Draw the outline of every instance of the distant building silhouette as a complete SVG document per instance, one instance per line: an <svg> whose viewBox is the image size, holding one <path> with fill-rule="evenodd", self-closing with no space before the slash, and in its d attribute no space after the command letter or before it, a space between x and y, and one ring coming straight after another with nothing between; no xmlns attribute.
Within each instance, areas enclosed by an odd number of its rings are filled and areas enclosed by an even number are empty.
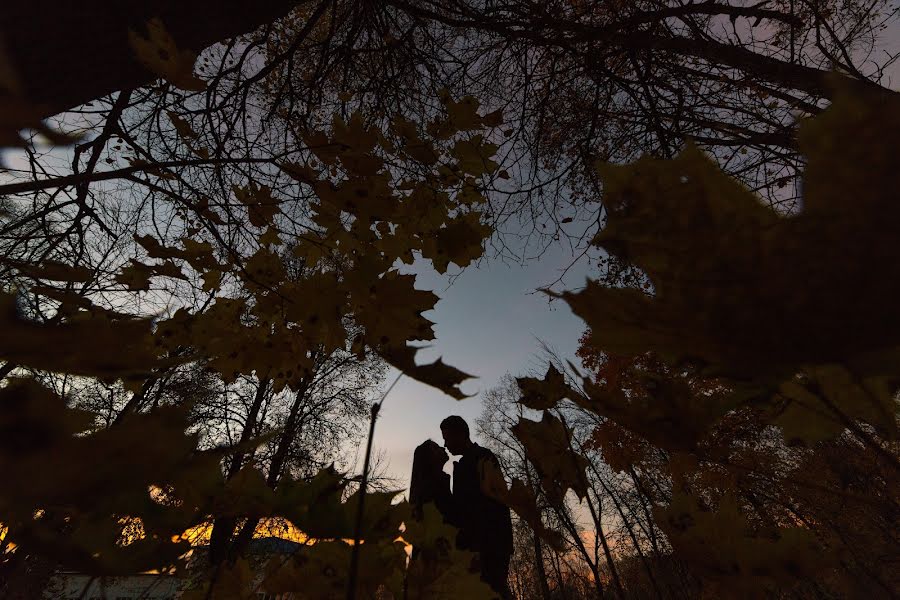
<svg viewBox="0 0 900 600"><path fill-rule="evenodd" d="M44 600L179 600L185 590L190 588L194 582L192 577L182 578L174 575L149 573L114 577L95 577L82 573L61 570L53 576L43 594ZM253 584L261 583L265 565L270 558L294 554L302 544L276 537L254 538L248 548L248 561L253 572ZM202 573L207 562L208 545L193 548L187 567L188 573ZM268 594L261 591L257 593L258 600L292 600L293 594Z"/></svg>
<svg viewBox="0 0 900 600"><path fill-rule="evenodd" d="M53 576L44 592L43 597L48 600L72 600L76 599L93 600L177 600L180 596L181 580L173 575L151 574L141 574L117 577L92 577L83 573L69 572L58 572Z"/></svg>

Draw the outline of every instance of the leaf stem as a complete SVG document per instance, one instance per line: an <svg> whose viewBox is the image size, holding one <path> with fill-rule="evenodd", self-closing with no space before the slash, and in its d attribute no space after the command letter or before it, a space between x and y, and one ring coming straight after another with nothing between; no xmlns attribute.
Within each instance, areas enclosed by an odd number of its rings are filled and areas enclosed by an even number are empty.
<svg viewBox="0 0 900 600"><path fill-rule="evenodd" d="M379 412L386 398L404 374L400 372L378 402L372 405L371 410L370 424L359 492L359 500L354 528L354 535L348 581L347 600L356 600L357 583L359 566L360 540L362 532L362 522L364 514L364 503L368 480L375 425Z"/></svg>

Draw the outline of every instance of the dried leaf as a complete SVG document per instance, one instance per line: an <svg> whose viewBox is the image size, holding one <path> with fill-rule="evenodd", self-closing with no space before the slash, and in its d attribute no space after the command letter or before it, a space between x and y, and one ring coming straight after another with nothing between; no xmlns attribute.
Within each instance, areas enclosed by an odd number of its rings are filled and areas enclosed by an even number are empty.
<svg viewBox="0 0 900 600"><path fill-rule="evenodd" d="M587 460L572 449L570 432L558 418L545 411L541 421L537 422L522 418L511 429L514 435L523 445L529 458L540 474L542 487L549 496L557 501L561 501L568 489L572 489L582 500L587 494L587 479L585 473Z"/></svg>
<svg viewBox="0 0 900 600"><path fill-rule="evenodd" d="M160 19L154 18L146 23L147 38L131 30L129 32L129 42L139 61L151 71L181 89L192 91L202 91L206 89L206 83L194 75L193 71L197 56L194 52L186 49L179 49L171 36Z"/></svg>
<svg viewBox="0 0 900 600"><path fill-rule="evenodd" d="M458 400L470 397L461 391L459 387L462 382L474 377L446 364L440 358L434 362L421 365L415 365L415 354L418 349L408 346L382 346L375 348L377 352L390 364L410 377L440 390Z"/></svg>

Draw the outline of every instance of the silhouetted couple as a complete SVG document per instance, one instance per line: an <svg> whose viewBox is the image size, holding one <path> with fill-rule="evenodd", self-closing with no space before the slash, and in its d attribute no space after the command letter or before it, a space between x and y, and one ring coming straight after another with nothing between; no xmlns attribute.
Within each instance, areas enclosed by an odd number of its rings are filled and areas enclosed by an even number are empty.
<svg viewBox="0 0 900 600"><path fill-rule="evenodd" d="M512 529L509 508L487 495L484 487L486 463L491 462L486 468L499 467L497 459L491 451L471 441L467 423L460 416L451 416L442 421L441 428L446 450L462 457L454 464L452 492L449 475L442 470L448 459L447 452L434 441L429 440L417 447L414 454L410 493L411 504L421 513L421 506L432 501L447 522L459 529L456 542L457 548L479 553L478 566L483 580L504 599L511 598L507 582L510 558L512 553Z"/></svg>

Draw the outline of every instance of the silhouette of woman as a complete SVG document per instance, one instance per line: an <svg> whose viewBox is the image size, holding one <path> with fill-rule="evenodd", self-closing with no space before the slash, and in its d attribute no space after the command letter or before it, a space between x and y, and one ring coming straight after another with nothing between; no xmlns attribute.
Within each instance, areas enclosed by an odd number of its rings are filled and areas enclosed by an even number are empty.
<svg viewBox="0 0 900 600"><path fill-rule="evenodd" d="M421 519L423 514L423 506L431 501L446 520L450 521L452 508L451 504L450 475L443 471L443 467L448 459L446 451L434 441L429 439L417 447L414 452L410 489L410 502L413 508L414 518Z"/></svg>
<svg viewBox="0 0 900 600"><path fill-rule="evenodd" d="M418 521L424 520L424 506L429 503L433 503L446 523L451 521L452 499L450 485L450 476L442 470L449 457L443 447L429 439L417 447L414 452L409 496L413 518ZM411 553L409 567L404 575L403 592L403 600L420 597L422 581L431 581L435 576L439 564L446 559L454 541L450 540L439 541L435 546L423 548L414 547Z"/></svg>

